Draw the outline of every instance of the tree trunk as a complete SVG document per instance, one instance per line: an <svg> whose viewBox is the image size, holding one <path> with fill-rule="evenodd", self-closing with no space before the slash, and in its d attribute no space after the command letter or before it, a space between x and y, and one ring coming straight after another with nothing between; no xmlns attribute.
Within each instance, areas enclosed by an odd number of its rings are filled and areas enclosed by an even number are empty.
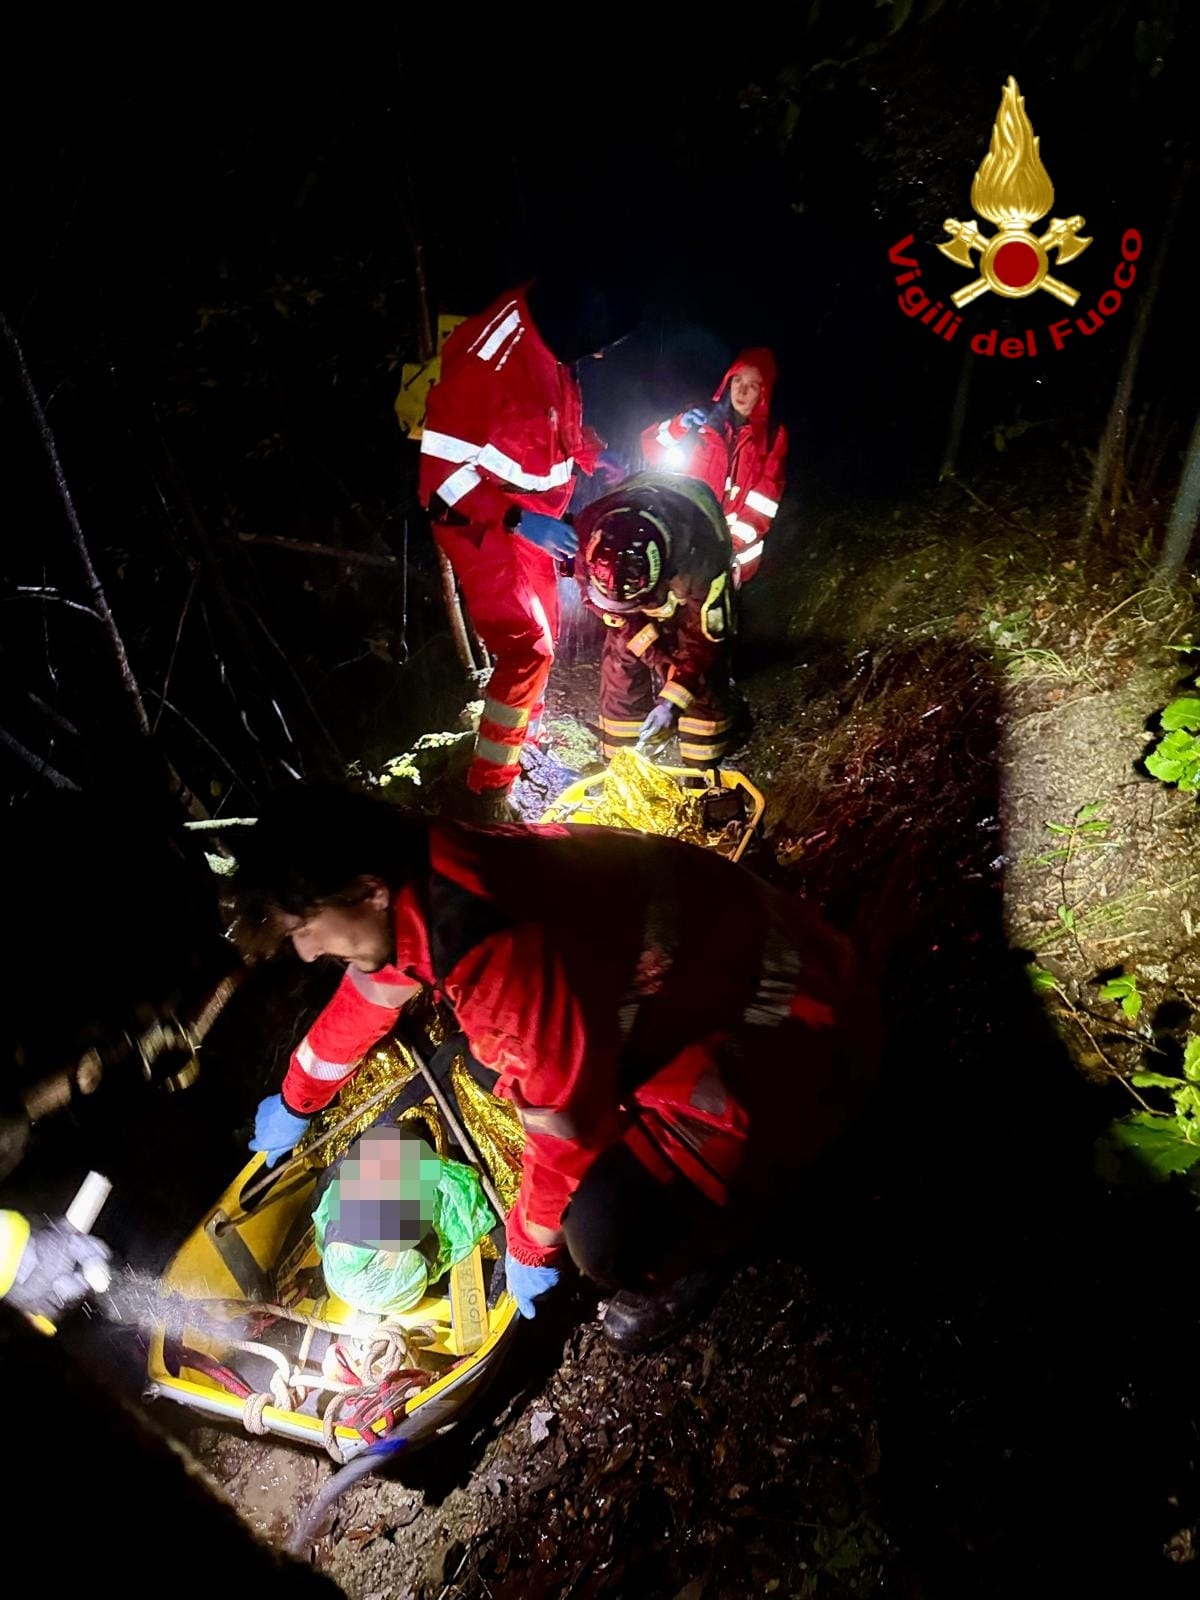
<svg viewBox="0 0 1200 1600"><path fill-rule="evenodd" d="M1108 520L1114 522L1119 511L1120 488L1124 478L1124 452L1129 406L1142 347L1156 296L1162 270L1189 175L1186 169L1179 176L1150 271L1143 289L1105 427L1101 437L1091 481L1079 527L1080 542L1086 544L1107 498L1110 502ZM1117 491L1116 500L1111 497L1115 486Z"/></svg>
<svg viewBox="0 0 1200 1600"><path fill-rule="evenodd" d="M940 483L955 476L959 451L966 418L973 362L969 346L965 346L963 352L959 377L952 409L943 458L938 477Z"/></svg>
<svg viewBox="0 0 1200 1600"><path fill-rule="evenodd" d="M1177 578L1188 555L1200 512L1200 416L1198 414L1185 456L1183 471L1171 514L1163 549L1155 574L1157 582L1171 583Z"/></svg>

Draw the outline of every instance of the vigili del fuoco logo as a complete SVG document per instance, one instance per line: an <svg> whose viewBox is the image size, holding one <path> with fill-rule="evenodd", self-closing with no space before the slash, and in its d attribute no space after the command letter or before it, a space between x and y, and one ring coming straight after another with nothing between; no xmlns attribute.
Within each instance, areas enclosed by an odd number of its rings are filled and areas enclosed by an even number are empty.
<svg viewBox="0 0 1200 1600"><path fill-rule="evenodd" d="M1092 245L1094 239L1083 236L1084 216L1053 217L1039 237L1032 230L1054 207L1054 190L1015 79L1010 76L1005 84L989 147L972 183L970 204L977 216L994 225L996 231L986 235L975 221L945 220L944 229L951 239L936 246L943 256L976 276L943 299L933 299L918 282L925 270L908 252L915 243L911 233L889 249L888 260L896 270L899 310L948 343L956 339L964 323L960 311L989 293L1014 301L1044 292L1074 309L1081 293L1057 274ZM1135 280L1144 242L1137 229L1128 229L1122 236L1111 285L1080 316L1056 318L1044 327L1044 342L1060 352L1074 334L1090 338L1118 311ZM1030 324L1023 334L1001 338L998 327L983 328L969 336L972 353L1013 359L1038 355L1040 329Z"/></svg>

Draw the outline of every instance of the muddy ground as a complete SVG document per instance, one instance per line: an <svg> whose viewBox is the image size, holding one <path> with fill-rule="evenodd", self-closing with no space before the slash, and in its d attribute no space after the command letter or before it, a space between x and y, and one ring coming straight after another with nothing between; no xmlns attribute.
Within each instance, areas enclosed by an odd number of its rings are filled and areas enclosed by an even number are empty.
<svg viewBox="0 0 1200 1600"><path fill-rule="evenodd" d="M1193 921L1200 916L1196 805L1139 771L1151 720L1181 677L1194 593L1153 590L1135 547L1083 563L1073 535L1074 502L1061 495L979 497L949 483L902 512L811 514L804 527L783 526L746 608L738 677L756 721L737 762L767 794L767 824L750 864L822 904L861 941L881 976L891 1025L886 1076L877 1104L735 1274L708 1316L672 1350L623 1360L605 1346L587 1290L577 1285L539 1315L477 1413L392 1481L373 1480L349 1492L312 1559L356 1600L598 1596L1011 1596L1040 1593L1195 1593L1200 1532L1200 1407L1191 1370L1200 1324L1194 1201L1181 1187L1109 1187L1094 1177L1095 1136L1134 1104L1129 1071L1176 1058L1200 994ZM255 1526L276 1541L330 1468L307 1455L191 1428L190 1443ZM553 710L588 718L591 676L579 658L557 674ZM1134 973L1145 1004L1133 1022L1100 994L1098 979ZM1033 987L1031 966L1050 972L1054 987Z"/></svg>

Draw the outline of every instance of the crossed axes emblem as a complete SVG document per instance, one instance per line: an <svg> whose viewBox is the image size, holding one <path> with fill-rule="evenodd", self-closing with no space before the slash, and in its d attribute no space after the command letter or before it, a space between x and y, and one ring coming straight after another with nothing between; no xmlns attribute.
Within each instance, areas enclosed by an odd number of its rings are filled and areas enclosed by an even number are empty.
<svg viewBox="0 0 1200 1600"><path fill-rule="evenodd" d="M1078 215L1065 219L1054 218L1040 239L1021 226L1003 227L990 238L982 233L974 221L964 223L949 218L943 225L952 241L938 244L940 252L963 267L973 267L972 250L980 253L979 267L981 275L951 296L954 305L961 309L989 289L1007 298L1022 297L1042 288L1070 307L1079 299L1079 292L1048 273L1050 251L1057 251L1056 265L1062 265L1080 255L1093 240L1079 236L1085 219Z"/></svg>

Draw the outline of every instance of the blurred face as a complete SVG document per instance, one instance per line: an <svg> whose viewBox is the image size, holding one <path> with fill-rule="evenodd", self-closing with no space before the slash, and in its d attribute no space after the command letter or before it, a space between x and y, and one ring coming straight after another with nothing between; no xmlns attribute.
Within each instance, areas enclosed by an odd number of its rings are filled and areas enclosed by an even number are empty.
<svg viewBox="0 0 1200 1600"><path fill-rule="evenodd" d="M384 1250L412 1249L433 1226L433 1197L440 1171L440 1161L422 1141L385 1128L362 1135L355 1154L344 1157L339 1174L338 1218L344 1232Z"/></svg>
<svg viewBox="0 0 1200 1600"><path fill-rule="evenodd" d="M746 366L733 375L730 385L731 402L735 411L744 418L748 418L758 404L763 392L763 378L758 369Z"/></svg>
<svg viewBox="0 0 1200 1600"><path fill-rule="evenodd" d="M312 962L326 956L366 974L375 972L392 961L394 954L394 930L390 913L391 893L387 885L377 878L363 877L351 886L349 902L322 905L304 916L281 913L280 925L302 961Z"/></svg>

